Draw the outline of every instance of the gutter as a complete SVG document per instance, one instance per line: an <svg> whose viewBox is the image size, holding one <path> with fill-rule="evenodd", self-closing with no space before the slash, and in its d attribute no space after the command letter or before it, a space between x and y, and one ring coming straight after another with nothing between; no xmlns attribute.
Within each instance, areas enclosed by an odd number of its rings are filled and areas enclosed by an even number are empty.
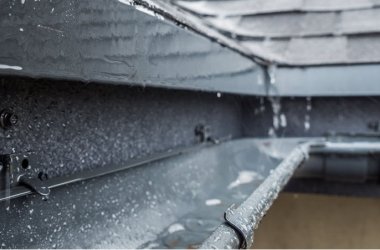
<svg viewBox="0 0 380 250"><path fill-rule="evenodd" d="M290 179L297 168L308 158L309 144L305 143L296 147L292 151L278 166L260 186L238 207L231 206L225 213L224 217L226 222L218 227L214 233L202 244L200 248L212 249L219 248L229 249L244 248L244 249L252 247L254 236L254 231L258 226L259 223L280 192Z"/></svg>
<svg viewBox="0 0 380 250"><path fill-rule="evenodd" d="M268 143L280 143L287 148L293 148L289 153L285 152L286 156L282 161L256 189L252 193L249 197L238 206L233 205L225 211L224 216L225 221L204 241L201 247L209 249L214 248L250 248L254 242L254 231L258 226L264 216L285 186L294 175L297 169L302 166L302 172L312 172L315 167L309 157L309 155L313 157L317 156L321 157L340 156L363 157L380 154L380 144L377 140L371 141L326 141L318 139L303 139L299 138L290 143L286 143L286 139L279 139L269 140ZM152 162L169 158L213 145L224 141L224 138L220 141L213 140L208 137L204 137L200 144L190 147L180 148L139 159L131 160L122 166L118 166L96 169L91 171L87 171L64 177L57 177L52 179L42 180L35 178L34 173L27 169L23 176L31 177L24 182L19 178L11 179L11 184L17 181L19 185L14 186L9 189L0 191L0 201L9 201L11 199L35 193L44 194L38 191L41 187L45 187L49 190L57 187L114 173L147 164ZM3 170L8 168L19 175L21 170L17 169L18 164L26 159L33 160L32 154L23 154L22 156L13 154L0 157L3 165ZM332 173L333 176L347 172L347 168L338 167L346 163L338 158L333 161L324 167L332 170L323 173ZM368 166L362 165L355 164L355 172ZM262 151L262 155L270 152ZM37 182L41 186L34 186Z"/></svg>
<svg viewBox="0 0 380 250"><path fill-rule="evenodd" d="M225 222L219 226L209 238L202 244L200 248L205 249L232 249L241 248L246 249L252 247L254 240L254 231L258 226L260 222L281 191L292 177L297 169L302 166L302 173L314 172L315 170L312 162L308 162L309 155L323 157L334 156L353 157L353 159L360 157L368 156L380 153L380 143L376 141L369 142L365 141L349 141L341 142L319 141L311 141L296 146L255 191L239 206L232 205L224 214ZM343 163L347 167L347 162L336 159L328 166L320 166L324 168L328 167L331 170L324 173L324 178L334 177L337 175L352 175L351 172L361 172L368 167L362 164L355 164L355 170L340 167ZM329 172L331 176L326 176Z"/></svg>

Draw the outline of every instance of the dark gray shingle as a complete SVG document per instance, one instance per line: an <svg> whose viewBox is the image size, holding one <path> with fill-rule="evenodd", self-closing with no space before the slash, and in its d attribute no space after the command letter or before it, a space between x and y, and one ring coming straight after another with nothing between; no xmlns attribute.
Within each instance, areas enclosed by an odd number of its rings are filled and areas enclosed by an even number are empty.
<svg viewBox="0 0 380 250"><path fill-rule="evenodd" d="M199 18L206 25L216 30L227 37L237 42L244 50L248 49L254 58L256 52L270 60L277 60L279 64L298 65L349 64L366 63L380 63L380 4L380 0L228 0L206 1L185 1L181 0L174 3L190 15Z"/></svg>

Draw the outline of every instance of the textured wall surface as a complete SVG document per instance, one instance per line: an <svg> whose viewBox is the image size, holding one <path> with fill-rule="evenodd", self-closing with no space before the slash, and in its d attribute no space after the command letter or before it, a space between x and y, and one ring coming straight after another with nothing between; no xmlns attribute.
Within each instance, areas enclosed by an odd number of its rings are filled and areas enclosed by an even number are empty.
<svg viewBox="0 0 380 250"><path fill-rule="evenodd" d="M241 111L240 103L236 97L197 92L171 91L134 87L61 82L53 84L47 80L23 80L16 78L1 79L0 90L0 109L10 108L19 116L19 123L12 129L0 131L1 153L35 151L42 160L38 164L49 170L50 175L67 174L79 170L105 166L111 164L119 164L133 157L140 157L155 152L159 152L180 146L192 145L197 142L194 132L195 126L201 123L209 126L216 138L227 137L237 137L241 135Z"/></svg>

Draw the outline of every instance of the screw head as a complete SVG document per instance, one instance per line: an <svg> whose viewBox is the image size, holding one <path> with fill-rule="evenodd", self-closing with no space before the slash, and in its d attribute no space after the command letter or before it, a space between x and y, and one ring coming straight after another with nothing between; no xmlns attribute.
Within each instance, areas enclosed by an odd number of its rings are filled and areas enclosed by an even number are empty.
<svg viewBox="0 0 380 250"><path fill-rule="evenodd" d="M38 178L42 181L44 181L48 180L48 176L47 173L41 172L38 174Z"/></svg>
<svg viewBox="0 0 380 250"><path fill-rule="evenodd" d="M2 110L0 114L0 125L3 129L7 129L11 127L16 125L18 122L18 116L14 114L11 110L5 109L6 110Z"/></svg>
<svg viewBox="0 0 380 250"><path fill-rule="evenodd" d="M8 117L9 121L9 122L12 126L17 124L18 120L18 116L14 114L10 114L9 119Z"/></svg>

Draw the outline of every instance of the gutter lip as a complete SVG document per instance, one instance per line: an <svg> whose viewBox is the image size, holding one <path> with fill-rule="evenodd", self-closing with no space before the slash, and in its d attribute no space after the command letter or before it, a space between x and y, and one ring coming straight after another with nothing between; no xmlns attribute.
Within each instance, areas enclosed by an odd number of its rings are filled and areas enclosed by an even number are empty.
<svg viewBox="0 0 380 250"><path fill-rule="evenodd" d="M254 190L250 196L236 208L232 206L225 212L224 217L226 222L219 226L207 240L199 247L205 249L215 249L226 248L231 249L241 248L246 249L251 247L253 243L254 231L257 227L259 223L278 195L283 188L288 182L297 168L308 158L309 150L311 142L307 142L296 146L291 152L273 171L258 188Z"/></svg>
<svg viewBox="0 0 380 250"><path fill-rule="evenodd" d="M334 142L323 139L316 140L302 141L288 154L265 180L252 192L250 196L237 207L234 204L225 211L224 217L225 221L204 241L200 247L202 249L234 249L239 248L246 249L252 247L254 240L254 231L279 194L291 178L297 169L308 159L309 155L316 154L346 154L355 155L376 153L380 153L380 142L376 141L369 142L367 141L356 141Z"/></svg>

